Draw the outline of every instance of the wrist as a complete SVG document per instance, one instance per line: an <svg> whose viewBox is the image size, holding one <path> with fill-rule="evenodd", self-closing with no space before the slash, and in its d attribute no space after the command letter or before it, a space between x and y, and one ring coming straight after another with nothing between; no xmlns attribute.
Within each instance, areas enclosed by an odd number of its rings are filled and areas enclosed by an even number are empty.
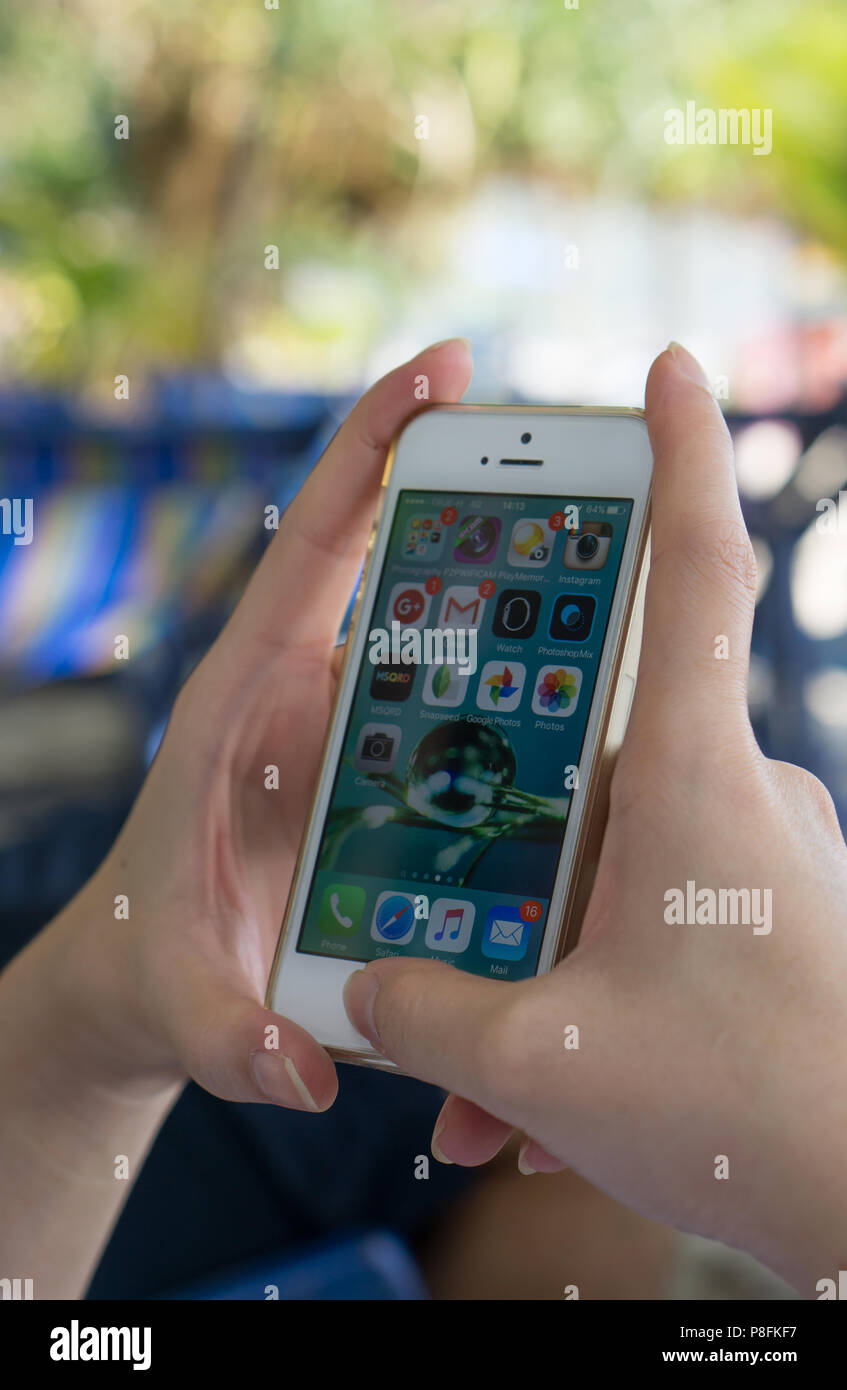
<svg viewBox="0 0 847 1390"><path fill-rule="evenodd" d="M28 948L19 963L26 976L23 987L30 997L30 1012L40 1040L46 1036L49 1045L70 1054L75 1075L99 1085L114 1086L144 1094L168 1093L188 1079L166 1042L155 1035L143 1011L140 994L142 976L137 957L137 927L113 918L107 907L111 902L98 874Z"/></svg>
<svg viewBox="0 0 847 1390"><path fill-rule="evenodd" d="M761 1085L757 1098L762 1110L772 1117L757 1136L755 1164L751 1162L749 1200L750 1226L744 1244L755 1256L786 1279L804 1298L817 1298L820 1279L838 1279L838 1269L847 1269L847 1188L844 1177L847 1166L847 1096L840 1067L823 1066L813 1085L808 1072L795 1073L788 1065L774 1068L768 1080ZM799 1036L786 1024L787 1036ZM822 1047L812 1055L825 1056Z"/></svg>
<svg viewBox="0 0 847 1390"><path fill-rule="evenodd" d="M3 1251L7 1266L33 1275L39 1298L81 1297L129 1189L129 1183L117 1179L136 1176L152 1141L181 1088L174 1069L151 1065L151 1054L122 1015L128 998L121 982L124 963L112 944L93 930L83 894L15 958L0 977L0 1093L3 1099L3 1122L0 1126L0 1170L3 1174Z"/></svg>

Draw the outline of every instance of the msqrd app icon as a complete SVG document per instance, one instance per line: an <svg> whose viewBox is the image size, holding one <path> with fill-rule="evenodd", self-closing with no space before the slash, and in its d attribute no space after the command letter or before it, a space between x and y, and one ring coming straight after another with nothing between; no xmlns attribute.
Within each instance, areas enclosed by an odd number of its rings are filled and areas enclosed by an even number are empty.
<svg viewBox="0 0 847 1390"><path fill-rule="evenodd" d="M392 702L402 702L409 698L412 691L416 667L412 664L396 663L378 664L374 669L370 686L370 696L378 700Z"/></svg>

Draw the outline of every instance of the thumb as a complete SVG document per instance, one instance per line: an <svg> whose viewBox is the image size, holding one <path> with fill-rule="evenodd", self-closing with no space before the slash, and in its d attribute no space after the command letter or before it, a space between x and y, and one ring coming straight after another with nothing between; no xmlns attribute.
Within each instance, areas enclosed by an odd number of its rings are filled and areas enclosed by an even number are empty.
<svg viewBox="0 0 847 1390"><path fill-rule="evenodd" d="M654 455L651 556L638 683L631 719L632 734L642 729L665 741L724 738L731 728L749 737L746 687L755 592L755 560L740 508L730 436L705 376L695 359L676 343L653 363L646 389L646 414Z"/></svg>
<svg viewBox="0 0 847 1390"><path fill-rule="evenodd" d="M445 963L420 959L394 958L377 961L348 977L343 998L351 1021L376 1050L413 1076L456 1093L503 1121L536 1132L536 1120L562 1048L560 1020L575 1011L566 1003L577 995L560 969L552 975L513 983L477 977ZM558 1101L567 1102L567 1090L558 1077Z"/></svg>

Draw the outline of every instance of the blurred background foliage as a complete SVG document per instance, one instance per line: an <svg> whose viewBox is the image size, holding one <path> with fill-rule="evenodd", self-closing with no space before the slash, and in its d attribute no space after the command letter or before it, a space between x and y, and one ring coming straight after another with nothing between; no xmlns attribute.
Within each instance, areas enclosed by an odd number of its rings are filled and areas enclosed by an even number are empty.
<svg viewBox="0 0 847 1390"><path fill-rule="evenodd" d="M223 371L240 384L349 384L413 287L438 270L445 220L486 178L508 176L570 196L633 198L656 206L725 209L743 217L778 216L837 264L847 252L847 6L802 0L585 0L576 11L557 0L278 0L156 0L3 0L0 32L0 379L89 389L123 371L137 378L190 366ZM773 108L774 148L769 158L755 157L749 148L673 147L664 142L664 112L689 100L711 107ZM264 267L267 245L279 246L279 272ZM129 118L129 140L114 138L118 115ZM415 138L420 115L429 122L428 139Z"/></svg>

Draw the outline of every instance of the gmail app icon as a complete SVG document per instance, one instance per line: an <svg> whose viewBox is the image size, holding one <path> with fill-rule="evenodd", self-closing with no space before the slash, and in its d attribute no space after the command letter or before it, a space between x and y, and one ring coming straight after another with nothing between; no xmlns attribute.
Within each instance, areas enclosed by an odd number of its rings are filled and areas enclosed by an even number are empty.
<svg viewBox="0 0 847 1390"><path fill-rule="evenodd" d="M469 586L460 585L447 587L443 597L438 622L440 628L465 629L478 628L481 624L486 605L486 599L480 595L478 586Z"/></svg>
<svg viewBox="0 0 847 1390"><path fill-rule="evenodd" d="M488 913L481 944L482 955L490 958L507 961L519 961L526 955L532 930L532 924L522 919L519 907L505 904L496 904Z"/></svg>

